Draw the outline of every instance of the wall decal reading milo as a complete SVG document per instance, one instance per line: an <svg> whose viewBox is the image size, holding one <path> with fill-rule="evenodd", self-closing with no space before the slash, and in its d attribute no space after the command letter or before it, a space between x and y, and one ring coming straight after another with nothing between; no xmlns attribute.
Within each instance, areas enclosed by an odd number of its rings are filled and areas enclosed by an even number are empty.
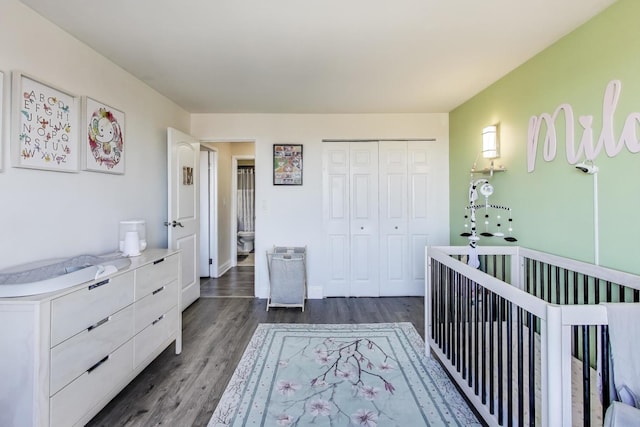
<svg viewBox="0 0 640 427"><path fill-rule="evenodd" d="M635 127L640 124L640 112L634 112L629 114L626 119L620 136L617 141L613 130L614 117L621 91L621 81L613 80L608 83L604 94L603 103L602 130L596 144L594 145L593 115L578 116L579 125L582 129L582 135L576 149L574 112L570 104L560 104L553 114L544 113L539 116L532 116L529 121L527 144L527 160L528 172L532 172L535 168L537 149L542 127L546 126L546 134L544 134L543 159L548 162L555 159L557 148L556 124L561 112L564 114L565 130L565 141L566 157L569 164L575 164L584 157L588 160L594 160L600 153L603 147L608 157L614 157L620 153L625 145L631 153L640 153L640 143Z"/></svg>

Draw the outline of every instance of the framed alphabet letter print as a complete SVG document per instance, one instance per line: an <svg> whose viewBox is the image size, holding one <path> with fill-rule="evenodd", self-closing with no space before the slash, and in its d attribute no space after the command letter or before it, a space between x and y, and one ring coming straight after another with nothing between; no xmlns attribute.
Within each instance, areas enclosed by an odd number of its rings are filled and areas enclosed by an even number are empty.
<svg viewBox="0 0 640 427"><path fill-rule="evenodd" d="M13 92L11 141L13 165L19 167L66 172L78 172L80 158L78 136L79 110L80 104L78 97L20 72L13 72Z"/></svg>
<svg viewBox="0 0 640 427"><path fill-rule="evenodd" d="M83 135L83 169L100 172L124 174L124 154L125 150L124 137L125 114L118 110L89 97L84 97L84 106Z"/></svg>

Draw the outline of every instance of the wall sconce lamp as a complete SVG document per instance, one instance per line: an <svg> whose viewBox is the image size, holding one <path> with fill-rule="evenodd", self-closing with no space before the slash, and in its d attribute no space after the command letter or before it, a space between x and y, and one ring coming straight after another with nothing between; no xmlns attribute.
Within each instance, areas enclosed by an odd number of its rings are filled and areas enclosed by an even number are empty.
<svg viewBox="0 0 640 427"><path fill-rule="evenodd" d="M494 159L500 157L499 130L499 124L484 127L482 131L482 156L487 159L491 159L490 167L480 170L476 170L476 165L472 168L471 173L477 173L489 174L492 176L494 172L498 172L505 171L504 167L501 166L496 169L494 166Z"/></svg>
<svg viewBox="0 0 640 427"><path fill-rule="evenodd" d="M482 133L482 148L483 158L494 159L499 157L499 148L498 129L498 125L491 125L483 128Z"/></svg>

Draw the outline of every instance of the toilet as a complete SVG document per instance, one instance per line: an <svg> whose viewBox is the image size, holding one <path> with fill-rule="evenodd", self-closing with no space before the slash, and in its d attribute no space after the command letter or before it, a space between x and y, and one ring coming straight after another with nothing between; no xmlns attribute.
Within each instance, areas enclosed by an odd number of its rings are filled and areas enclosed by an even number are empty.
<svg viewBox="0 0 640 427"><path fill-rule="evenodd" d="M237 245L238 243L238 253L249 253L253 251L254 247L254 241L255 231L239 231L237 234L238 240Z"/></svg>

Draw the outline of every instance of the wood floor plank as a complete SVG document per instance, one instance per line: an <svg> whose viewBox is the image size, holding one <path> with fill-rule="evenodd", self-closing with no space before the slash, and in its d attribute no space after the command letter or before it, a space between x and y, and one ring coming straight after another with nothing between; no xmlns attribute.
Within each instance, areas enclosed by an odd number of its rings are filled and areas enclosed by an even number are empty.
<svg viewBox="0 0 640 427"><path fill-rule="evenodd" d="M100 412L88 425L93 426L206 426L258 323L357 323L412 322L420 334L424 336L424 306L422 297L403 297L399 298L332 298L308 301L304 312L297 308L272 308L266 312L266 300L250 298L201 298L183 312L183 353L175 356L173 345L169 347Z"/></svg>

